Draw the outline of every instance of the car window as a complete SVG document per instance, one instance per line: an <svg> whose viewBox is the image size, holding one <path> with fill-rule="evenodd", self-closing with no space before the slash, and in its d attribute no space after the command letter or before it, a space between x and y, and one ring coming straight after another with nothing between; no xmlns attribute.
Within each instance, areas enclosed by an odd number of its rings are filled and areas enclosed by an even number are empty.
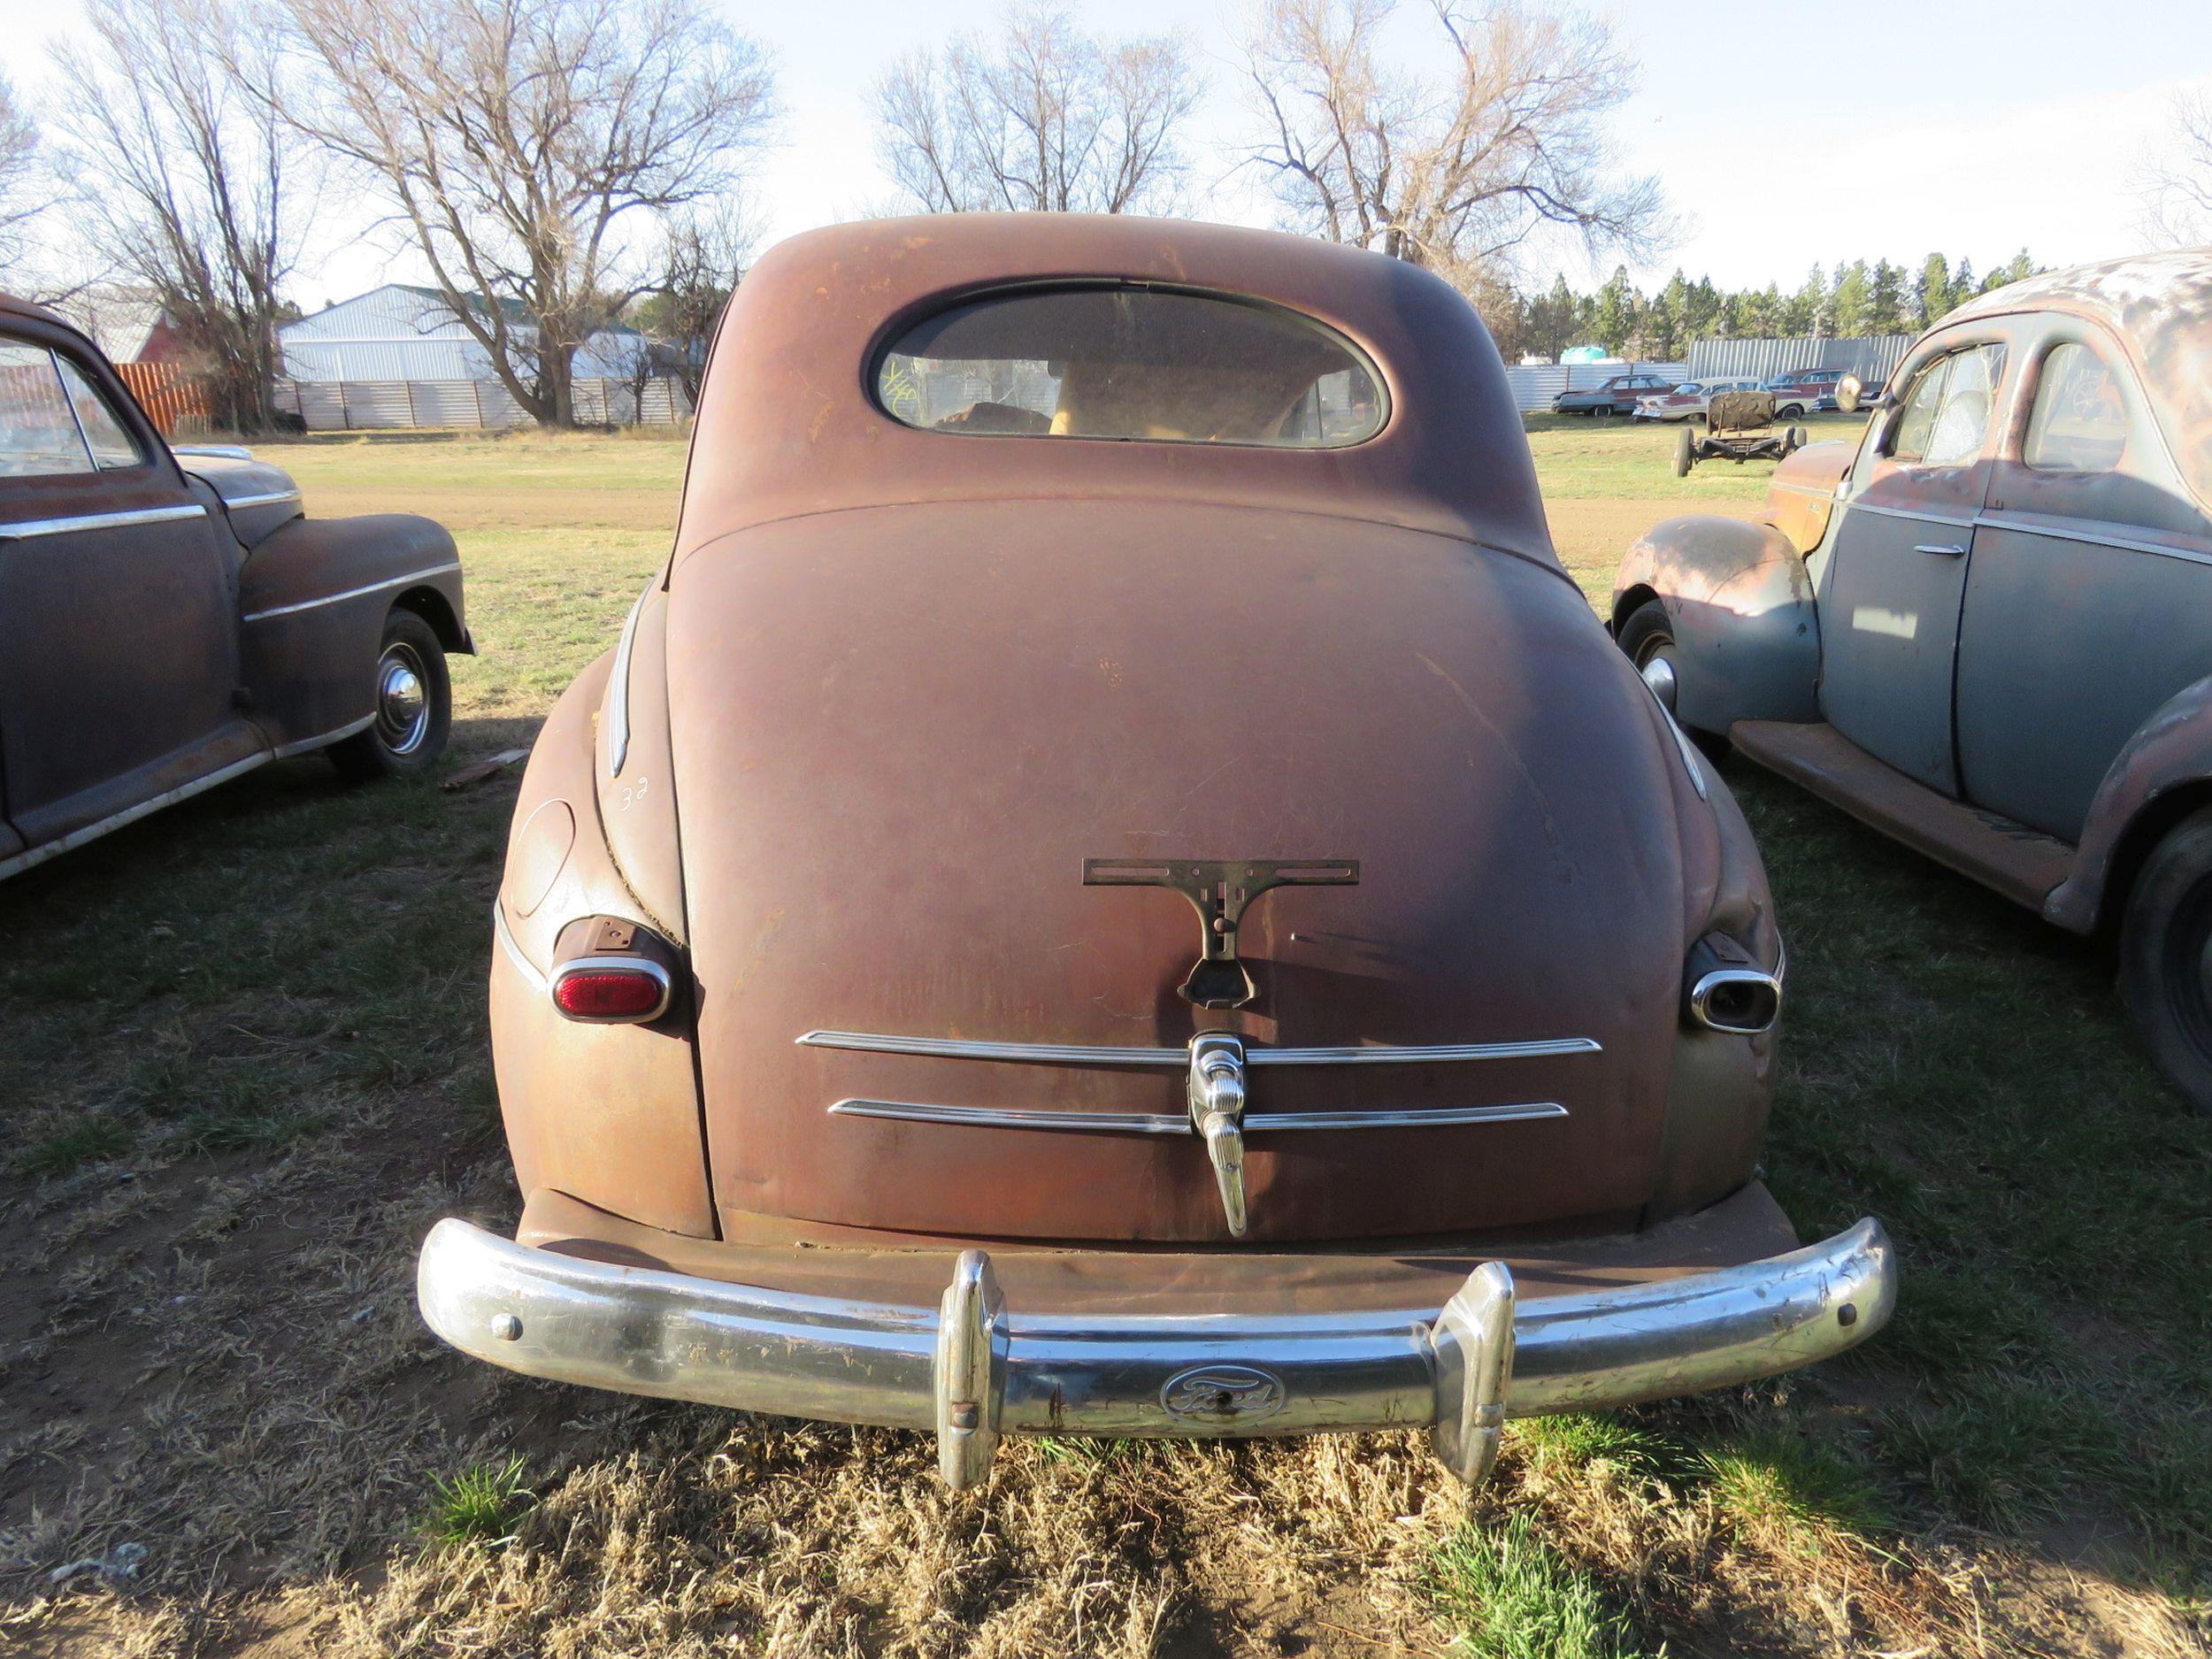
<svg viewBox="0 0 2212 1659"><path fill-rule="evenodd" d="M1979 452L1993 410L1995 390L2001 373L2005 353L2003 346L1992 344L1955 354L1924 458L1931 465L1957 465L1971 459Z"/></svg>
<svg viewBox="0 0 2212 1659"><path fill-rule="evenodd" d="M2080 342L2060 343L2045 357L2022 456L2027 466L2042 470L2090 473L2111 472L2119 465L2127 443L2129 421L2126 403L2117 376L2094 349Z"/></svg>
<svg viewBox="0 0 2212 1659"><path fill-rule="evenodd" d="M89 472L94 466L65 396L52 354L45 348L19 342L0 341L0 476L29 477Z"/></svg>
<svg viewBox="0 0 2212 1659"><path fill-rule="evenodd" d="M57 353L60 373L79 423L96 464L103 469L133 467L144 459L135 442L101 392L96 388L77 364Z"/></svg>
<svg viewBox="0 0 2212 1659"><path fill-rule="evenodd" d="M1225 443L1295 448L1336 448L1361 442L1380 430L1387 411L1379 376L1348 342L1311 319L1283 309L1234 298L1130 284L1099 284L1009 291L956 306L914 325L891 344L876 368L877 399L887 412L907 426L952 434Z"/></svg>
<svg viewBox="0 0 2212 1659"><path fill-rule="evenodd" d="M2001 376L2005 348L1993 343L1951 353L1926 365L1916 374L1903 397L1903 408L1886 451L1895 460L1934 465L1951 465L1970 460L1979 452L1993 410L1994 388Z"/></svg>

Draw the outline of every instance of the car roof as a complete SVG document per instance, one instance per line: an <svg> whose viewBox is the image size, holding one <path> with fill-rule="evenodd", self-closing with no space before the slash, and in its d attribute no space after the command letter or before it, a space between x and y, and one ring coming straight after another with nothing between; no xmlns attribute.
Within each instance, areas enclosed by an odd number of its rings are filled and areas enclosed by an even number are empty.
<svg viewBox="0 0 2212 1659"><path fill-rule="evenodd" d="M2212 248L2200 247L2115 259L2040 273L1982 295L1949 313L1938 326L1983 318L2029 312L2061 311L2102 326L2124 342L2158 411L2162 426L2192 486L2203 491L2212 480L2212 379L2204 370L2212 360Z"/></svg>
<svg viewBox="0 0 2212 1659"><path fill-rule="evenodd" d="M1179 499L1376 521L1459 536L1555 565L1524 427L1495 348L1470 303L1439 276L1406 262L1302 236L1122 215L946 214L868 220L805 233L772 248L749 273L726 307L701 390L675 557L755 526L801 514L929 503ZM1102 280L1209 291L1283 306L1332 327L1366 351L1387 392L1391 414L1377 435L1347 448L1320 450L1128 440L963 435L903 426L876 405L872 383L878 356L906 328L940 310L997 289Z"/></svg>

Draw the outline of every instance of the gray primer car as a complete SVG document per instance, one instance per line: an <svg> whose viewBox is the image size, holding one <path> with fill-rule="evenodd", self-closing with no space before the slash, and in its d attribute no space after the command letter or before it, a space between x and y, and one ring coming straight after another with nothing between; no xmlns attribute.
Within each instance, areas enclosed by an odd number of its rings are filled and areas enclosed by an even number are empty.
<svg viewBox="0 0 2212 1659"><path fill-rule="evenodd" d="M1896 837L2078 933L2117 932L2122 994L2160 1065L2196 1110L2212 1111L2212 252L2198 250L2052 273L1993 292L1950 314L1914 344L1856 445L1816 445L1778 468L1763 523L1694 516L1663 522L1630 548L1617 576L1611 619L1617 641L1678 717Z"/></svg>

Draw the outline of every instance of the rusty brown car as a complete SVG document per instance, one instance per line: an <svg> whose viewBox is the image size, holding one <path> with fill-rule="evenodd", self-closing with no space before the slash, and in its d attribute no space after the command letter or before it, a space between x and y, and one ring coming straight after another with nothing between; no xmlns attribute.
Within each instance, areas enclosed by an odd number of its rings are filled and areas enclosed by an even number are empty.
<svg viewBox="0 0 2212 1659"><path fill-rule="evenodd" d="M354 777L410 772L429 766L446 740L450 713L445 653L469 650L460 568L450 536L431 520L400 514L311 520L291 479L240 448L168 447L94 344L55 314L0 296L0 877L4 877L274 759L320 749Z"/></svg>
<svg viewBox="0 0 2212 1659"><path fill-rule="evenodd" d="M2212 1112L2212 253L2196 250L2056 272L1996 290L1951 313L1914 345L1857 442L1814 445L1778 468L1763 523L1693 516L1661 524L1628 550L1617 581L1611 619L1621 646L1686 727L1717 737L1899 840L2074 932L2116 936L2121 991L2154 1058L2194 1109Z"/></svg>
<svg viewBox="0 0 2212 1659"><path fill-rule="evenodd" d="M418 1298L431 1327L470 1355L542 1378L779 1413L932 1430L953 1484L979 1481L1003 1432L1248 1436L1421 1425L1462 1478L1486 1471L1505 1412L1561 1412L1729 1383L1819 1359L1878 1329L1893 1302L1892 1252L1873 1221L1803 1247L1757 1177L1784 973L1781 939L1756 851L1726 790L1617 652L1552 552L1527 443L1495 349L1463 299L1411 265L1292 237L1179 224L1040 214L872 222L798 237L759 263L730 304L706 376L673 555L640 595L615 645L557 703L528 764L495 914L491 998L498 1090L525 1208L514 1238L449 1217L420 1253Z"/></svg>

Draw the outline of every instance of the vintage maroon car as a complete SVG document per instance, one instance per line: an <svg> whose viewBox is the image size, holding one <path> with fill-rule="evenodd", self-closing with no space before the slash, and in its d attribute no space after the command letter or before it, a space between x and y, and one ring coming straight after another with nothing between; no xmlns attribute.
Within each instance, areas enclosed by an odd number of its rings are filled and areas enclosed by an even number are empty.
<svg viewBox="0 0 2212 1659"><path fill-rule="evenodd" d="M406 514L311 520L289 477L239 449L169 449L93 343L49 311L0 296L0 878L274 759L322 748L349 775L418 772L434 760L446 740L450 711L445 652L470 650L455 543L438 524Z"/></svg>
<svg viewBox="0 0 2212 1659"><path fill-rule="evenodd" d="M1915 342L1858 442L1811 447L1778 468L1763 523L1696 515L1664 521L1632 546L1619 568L1612 614L1620 645L1681 720L2071 932L2117 935L2121 989L2154 1058L2193 1108L2212 1112L2212 254L2200 249L2047 273L1970 301Z"/></svg>
<svg viewBox="0 0 2212 1659"><path fill-rule="evenodd" d="M514 1240L451 1217L425 1242L418 1292L428 1324L469 1354L538 1376L779 1413L934 1429L949 1480L980 1480L1002 1432L1247 1436L1423 1425L1462 1477L1486 1471L1503 1414L1599 1406L1751 1379L1837 1352L1880 1326L1893 1302L1892 1253L1871 1220L1803 1248L1759 1180L1783 951L1759 858L1729 795L1617 652L1553 555L1525 434L1492 342L1459 295L1411 265L1284 235L1125 219L1019 215L875 221L798 237L758 264L730 305L704 385L675 549L603 657L555 706L529 762L495 911L491 993L497 1082L525 1207Z"/></svg>

